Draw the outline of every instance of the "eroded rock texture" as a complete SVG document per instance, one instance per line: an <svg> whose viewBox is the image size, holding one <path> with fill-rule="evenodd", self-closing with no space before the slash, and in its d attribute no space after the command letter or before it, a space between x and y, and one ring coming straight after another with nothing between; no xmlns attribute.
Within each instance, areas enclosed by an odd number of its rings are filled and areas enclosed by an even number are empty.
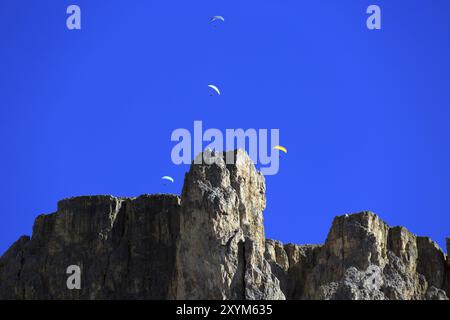
<svg viewBox="0 0 450 320"><path fill-rule="evenodd" d="M215 299L284 299L284 295L280 289L279 280L272 274L270 266L264 257L265 243L262 213L265 207L265 188L264 177L255 168L251 160L244 151L239 150L234 153L235 164L227 165L223 156L210 165L193 165L186 177L182 197L182 207L180 237L177 255L178 259L177 298L190 299L210 298Z"/></svg>
<svg viewBox="0 0 450 320"><path fill-rule="evenodd" d="M181 197L170 195L146 195L135 198L117 198L110 196L77 197L61 201L55 213L37 217L31 237L21 237L0 259L0 299L338 299L447 299L450 288L450 260L430 238L416 236L403 227L391 227L370 211L335 218L324 245L294 245L264 238L263 215L266 200L264 176L257 172L246 152L239 150L227 153L235 158L235 164L225 164L226 155L213 154L216 158L213 164L193 164L186 176ZM69 265L79 265L81 272L81 290L69 290L66 285L67 277L66 270ZM450 239L447 239L447 253L450 248Z"/></svg>
<svg viewBox="0 0 450 320"><path fill-rule="evenodd" d="M324 246L296 246L291 244L283 246L278 242L266 241L267 255L273 266L273 270L280 273L281 286L286 294L287 299L304 299L383 300L387 299L398 300L426 299L447 300L449 267L446 256L434 241L428 238L416 236L403 227L390 227L377 216L369 211L356 214L336 217Z"/></svg>
<svg viewBox="0 0 450 320"><path fill-rule="evenodd" d="M177 196L161 195L153 195L129 199L121 199L108 196L82 197L63 200L58 205L58 211L53 214L39 216L35 222L32 238L22 237L10 248L0 260L0 297L10 299L164 299L173 297L172 277L175 271L175 252L176 238L179 233L179 218L180 200ZM79 265L82 271L82 290L68 290L66 284L67 276L66 271L69 265Z"/></svg>

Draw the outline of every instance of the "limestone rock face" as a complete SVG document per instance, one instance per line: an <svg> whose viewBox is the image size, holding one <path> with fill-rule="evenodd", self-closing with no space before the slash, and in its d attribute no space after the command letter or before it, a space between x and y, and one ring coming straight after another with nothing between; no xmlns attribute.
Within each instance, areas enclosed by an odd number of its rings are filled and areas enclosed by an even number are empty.
<svg viewBox="0 0 450 320"><path fill-rule="evenodd" d="M417 237L417 248L419 254L417 264L417 272L425 276L428 282L429 286L433 286L437 288L443 288L445 284L446 269L446 256L436 243L427 237Z"/></svg>
<svg viewBox="0 0 450 320"><path fill-rule="evenodd" d="M418 237L402 227L391 228L377 216L370 212L336 217L324 246L305 246L285 245L284 249L289 261L288 265L283 264L282 253L274 254L274 247L282 249L281 243L268 242L266 254L274 269L280 273L281 286L288 299L365 300L407 300L416 299L447 300L448 287L445 283L448 268L445 255L436 243L425 237Z"/></svg>
<svg viewBox="0 0 450 320"><path fill-rule="evenodd" d="M109 196L80 197L60 201L57 213L39 216L36 220L32 238L22 237L0 258L0 299L238 299L285 299L278 280L272 273L271 266L264 256L265 243L262 213L265 207L265 184L263 176L256 170L251 160L243 150L233 151L234 164L225 164L225 156L218 155L218 162L211 164L193 164L186 177L182 197L167 195L142 196L137 198L117 198ZM66 269L72 265L79 266L82 272L81 290L69 290L66 285L67 278Z"/></svg>
<svg viewBox="0 0 450 320"><path fill-rule="evenodd" d="M69 199L59 202L57 213L36 217L32 238L22 237L10 248L0 260L0 298L5 299L164 299L173 297L172 284L171 280L175 271L175 239L179 233L179 218L180 200L177 196L159 195L123 199L106 196L82 197ZM81 269L81 290L68 290L66 283L68 276L66 272L69 265L78 265Z"/></svg>
<svg viewBox="0 0 450 320"><path fill-rule="evenodd" d="M312 270L317 263L317 258L322 246L316 245L302 245L288 244L284 245L278 241L267 239L266 242L266 258L271 264L273 273L275 274L280 281L280 285L287 299L301 299L303 296L307 277L310 275Z"/></svg>
<svg viewBox="0 0 450 320"><path fill-rule="evenodd" d="M182 197L182 206L180 240L177 255L178 272L177 285L177 299L199 299L203 298L214 299L284 299L284 295L280 289L278 279L272 274L270 266L264 257L265 245L262 211L265 207L265 187L264 178L255 168L252 161L244 151L240 150L234 152L235 165L225 164L226 155L218 157L214 164L194 164L186 176Z"/></svg>
<svg viewBox="0 0 450 320"><path fill-rule="evenodd" d="M372 212L338 216L334 220L324 245L306 245L284 244L275 240L265 239L262 214L266 203L264 178L255 168L251 160L243 150L223 154L211 153L215 160L211 163L193 164L186 176L181 197L170 195L145 195L135 198L118 198L110 196L91 196L72 198L60 201L56 213L36 217L32 237L22 236L0 259L0 299L352 299L396 300L413 299L447 300L450 292L450 260L432 239L416 236L403 227L391 227ZM81 271L81 289L70 290L66 284L70 275L65 272L70 265L79 266ZM236 159L233 164L226 162L227 156ZM447 239L447 251L450 251L450 239Z"/></svg>
<svg viewBox="0 0 450 320"><path fill-rule="evenodd" d="M446 283L444 287L444 288L449 295L450 298L450 238L446 238L447 256L446 276Z"/></svg>
<svg viewBox="0 0 450 320"><path fill-rule="evenodd" d="M450 256L450 238L446 238L447 256L448 254L447 259L447 265L450 266L450 258L449 260Z"/></svg>

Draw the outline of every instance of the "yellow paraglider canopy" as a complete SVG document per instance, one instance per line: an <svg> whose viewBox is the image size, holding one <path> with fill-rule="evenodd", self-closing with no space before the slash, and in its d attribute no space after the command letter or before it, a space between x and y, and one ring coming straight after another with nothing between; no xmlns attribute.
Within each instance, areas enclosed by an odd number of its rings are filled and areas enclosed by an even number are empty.
<svg viewBox="0 0 450 320"><path fill-rule="evenodd" d="M285 147L278 145L273 148L274 149L279 150L287 154L287 149Z"/></svg>

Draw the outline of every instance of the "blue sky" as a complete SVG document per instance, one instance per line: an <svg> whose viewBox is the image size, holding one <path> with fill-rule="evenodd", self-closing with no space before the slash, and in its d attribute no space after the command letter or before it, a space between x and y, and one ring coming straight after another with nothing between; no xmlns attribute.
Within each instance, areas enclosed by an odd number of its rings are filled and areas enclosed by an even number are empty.
<svg viewBox="0 0 450 320"><path fill-rule="evenodd" d="M205 128L280 128L280 143L289 149L288 155L282 157L279 174L267 177L266 236L286 242L303 243L323 243L334 216L364 210L373 210L391 225L403 225L415 233L430 236L442 246L450 232L450 40L450 2L446 0L344 1L329 0L167 1L82 0L62 1L1 0L0 5L0 141L2 149L0 160L0 252L4 252L21 234L30 234L35 216L55 211L57 201L65 197L90 194L109 194L125 196L162 192L180 193L187 166L174 166L170 159L172 131L177 128L192 129L194 120L202 120ZM382 31L369 31L366 27L366 7L376 3L382 8ZM82 31L69 31L66 27L66 7L71 4L80 5L82 12ZM223 15L227 21L214 28L208 21L212 15ZM218 84L223 94L212 98L206 86L211 83ZM159 179L164 175L174 176L176 184L165 186Z"/></svg>

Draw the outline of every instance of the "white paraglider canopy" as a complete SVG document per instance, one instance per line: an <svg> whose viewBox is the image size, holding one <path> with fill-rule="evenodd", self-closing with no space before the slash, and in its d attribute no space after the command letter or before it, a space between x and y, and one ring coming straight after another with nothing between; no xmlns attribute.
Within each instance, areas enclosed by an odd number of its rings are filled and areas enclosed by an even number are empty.
<svg viewBox="0 0 450 320"><path fill-rule="evenodd" d="M219 95L221 95L221 93L217 86L213 85L209 85L207 86L211 88Z"/></svg>
<svg viewBox="0 0 450 320"><path fill-rule="evenodd" d="M210 22L219 21L220 21L224 22L225 20L223 16L213 16L210 20Z"/></svg>
<svg viewBox="0 0 450 320"><path fill-rule="evenodd" d="M160 179L169 181L173 183L174 183L174 179L172 177L168 176L164 176Z"/></svg>

